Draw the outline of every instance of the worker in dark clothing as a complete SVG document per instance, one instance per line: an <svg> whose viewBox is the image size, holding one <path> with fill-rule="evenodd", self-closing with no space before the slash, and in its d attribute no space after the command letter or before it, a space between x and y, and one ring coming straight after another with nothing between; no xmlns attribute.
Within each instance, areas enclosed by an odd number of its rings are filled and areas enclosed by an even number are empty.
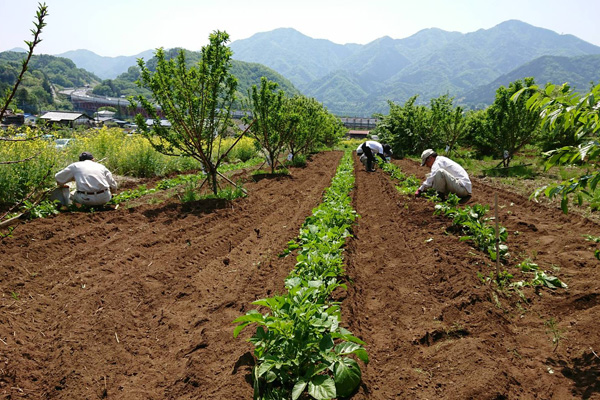
<svg viewBox="0 0 600 400"><path fill-rule="evenodd" d="M357 153L360 157L361 162L365 165L368 172L374 172L374 164L376 161L375 154L379 156L384 162L387 162L392 153L391 147L387 144L383 145L376 141L370 140L361 144L357 149Z"/></svg>

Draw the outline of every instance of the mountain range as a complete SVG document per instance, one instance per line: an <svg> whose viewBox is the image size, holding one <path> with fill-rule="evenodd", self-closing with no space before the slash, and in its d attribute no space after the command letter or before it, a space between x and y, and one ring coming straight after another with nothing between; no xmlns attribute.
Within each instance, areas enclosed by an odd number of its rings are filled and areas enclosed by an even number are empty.
<svg viewBox="0 0 600 400"><path fill-rule="evenodd" d="M492 102L499 82L507 86L505 76L517 80L531 75L541 84L551 81L555 83L572 82L571 69L556 71L538 64L552 65L558 62L554 57L563 57L560 64L567 68L564 58L600 55L600 48L571 35L562 35L515 20L509 20L487 30L483 29L470 33L450 32L435 28L422 30L404 40L383 37L365 45L348 44L341 45L325 40L312 39L292 29L285 28L259 34L230 44L236 59L260 63L275 70L292 81L302 93L322 101L330 110L339 115L367 115L388 111L387 101L402 102L417 94L421 103L427 103L431 98L446 94L456 98L457 103L472 107L483 106ZM577 73L577 86L583 81L586 86L576 88L584 90L591 79L598 82L600 68L587 70L584 77ZM597 57L585 61L600 67ZM576 67L577 62L571 62L571 67ZM538 58L537 64L528 65Z"/></svg>
<svg viewBox="0 0 600 400"><path fill-rule="evenodd" d="M563 35L516 20L508 20L489 29L481 29L470 33L450 32L435 28L426 29L404 39L380 38L367 44L336 44L328 40L311 38L291 28L283 28L256 34L249 38L230 43L236 60L261 64L272 69L291 81L304 95L316 98L339 116L367 116L388 111L388 101L402 103L417 94L419 103L428 103L431 98L446 94L455 98L456 103L471 108L485 107L493 102L496 89L515 80L533 76L538 84L567 82L578 91L586 91L591 81L600 82L600 48L571 35ZM90 71L102 78L114 78L136 63L137 58L150 59L155 51L151 50L129 57L102 57L86 50L77 50L57 55L70 59L79 67Z"/></svg>

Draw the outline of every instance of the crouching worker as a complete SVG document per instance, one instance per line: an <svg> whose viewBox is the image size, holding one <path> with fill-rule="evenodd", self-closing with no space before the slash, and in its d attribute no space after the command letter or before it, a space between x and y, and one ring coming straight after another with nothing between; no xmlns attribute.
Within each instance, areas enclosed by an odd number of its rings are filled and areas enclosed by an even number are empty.
<svg viewBox="0 0 600 400"><path fill-rule="evenodd" d="M81 204L89 206L99 206L104 205L110 201L112 197L111 191L117 190L117 185L111 173L105 166L94 161L93 155L87 152L83 152L79 157L79 161L71 164L61 171L55 174L55 178L59 187L65 187L68 181L75 181L76 187L76 191L70 195L70 201L77 204Z"/></svg>
<svg viewBox="0 0 600 400"><path fill-rule="evenodd" d="M444 200L447 194L452 193L463 199L471 196L472 186L470 179L464 168L454 161L444 156L438 156L436 152L431 149L426 149L421 156L421 166L428 166L431 170L426 179L414 194L418 196L428 189L433 187Z"/></svg>
<svg viewBox="0 0 600 400"><path fill-rule="evenodd" d="M365 165L367 172L374 172L374 163L376 163L376 159L374 154L376 154L386 163L391 156L392 152L391 147L387 144L383 145L376 141L369 140L363 143L357 148L357 153L360 157L360 161Z"/></svg>

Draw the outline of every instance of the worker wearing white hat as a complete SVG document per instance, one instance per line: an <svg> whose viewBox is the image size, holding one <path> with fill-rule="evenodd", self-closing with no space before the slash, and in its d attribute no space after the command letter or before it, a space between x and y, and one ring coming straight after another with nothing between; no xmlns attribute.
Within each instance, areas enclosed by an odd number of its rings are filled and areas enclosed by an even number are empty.
<svg viewBox="0 0 600 400"><path fill-rule="evenodd" d="M472 190L472 184L468 175L464 168L454 161L444 156L438 156L436 152L431 149L426 149L421 156L421 166L427 166L431 168L431 172L415 193L417 197L423 192L432 187L443 197L449 193L453 193L462 198L470 197Z"/></svg>

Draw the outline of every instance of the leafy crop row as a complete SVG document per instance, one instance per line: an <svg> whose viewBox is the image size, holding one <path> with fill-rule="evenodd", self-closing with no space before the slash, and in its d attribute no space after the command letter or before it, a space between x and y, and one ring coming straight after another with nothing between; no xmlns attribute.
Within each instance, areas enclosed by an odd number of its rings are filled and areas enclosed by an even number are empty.
<svg viewBox="0 0 600 400"><path fill-rule="evenodd" d="M471 240L480 250L488 253L493 262L497 260L496 249L496 229L487 222L491 219L486 216L490 206L478 204L470 206L459 207L459 198L453 194L448 195L447 201L440 202L436 194L426 197L437 202L434 213L438 215L443 215L452 219L453 225L465 235L459 239L464 241ZM524 274L529 273L533 274L533 279L509 283L514 276L506 271L502 272L495 279L498 284L503 286L508 285L517 289L527 286L537 287L544 286L552 289L567 288L566 284L556 277L548 275L535 264L526 260L515 266ZM381 166L390 176L399 182L397 189L404 194L412 194L421 183L413 176L407 176L395 164L387 163ZM508 233L505 227L498 225L498 251L501 260L508 258L508 248L505 243L508 238ZM596 253L597 258L600 258L600 253Z"/></svg>
<svg viewBox="0 0 600 400"><path fill-rule="evenodd" d="M489 218L485 217L490 207L486 205L476 204L472 206L467 205L462 208L458 207L459 199L456 195L450 194L445 202L438 203L435 207L435 214L443 215L452 219L454 226L458 227L465 235L460 238L460 240L472 240L480 250L487 252L492 260L496 261L497 257L496 250L496 230L492 225L488 224ZM505 227L499 225L499 230L498 237L500 241L498 248L500 259L506 258L508 252L508 248L504 243L508 237L508 233Z"/></svg>
<svg viewBox="0 0 600 400"><path fill-rule="evenodd" d="M111 200L111 204L118 204L124 201L132 200L148 194L154 193L160 190L166 190L176 186L191 182L196 182L206 178L205 174L202 173L198 174L179 175L174 178L163 179L156 184L155 188L146 188L144 184L135 189L124 191L114 196ZM259 164L263 159L256 157L245 162L223 165L219 168L219 172L223 173L233 170L245 168Z"/></svg>
<svg viewBox="0 0 600 400"><path fill-rule="evenodd" d="M462 208L458 206L460 200L455 194L450 194L446 201L437 203L435 209L435 214L439 215L443 215L452 219L454 226L458 227L464 235L459 240L472 240L480 250L485 251L489 254L492 260L496 261L496 232L494 227L486 222L490 219L485 217L486 214L489 210L489 206L477 204ZM405 174L395 165L390 163L385 163L382 167L391 177L399 182L397 189L404 194L412 194L418 187L420 183L415 176L409 176ZM508 236L506 229L500 225L499 230L499 238L500 242L505 242ZM507 255L508 247L504 244L499 244L499 250L501 259ZM435 195L427 197L434 200L439 200L438 196Z"/></svg>
<svg viewBox="0 0 600 400"><path fill-rule="evenodd" d="M339 279L344 272L342 255L345 239L351 235L351 227L358 215L352 208L349 193L354 184L351 152L347 151L344 156L330 187L326 190L323 201L306 220L301 229L298 239L288 244L288 251L298 250L296 267L285 280L286 294L256 301L252 304L269 309L263 314L256 310L252 310L235 320L234 338L238 336L243 329L252 324L257 324L256 332L249 340L255 347L256 364L253 371L254 385L254 399L298 399L305 392L314 399L326 399L349 396L358 386L361 379L361 371L357 362L348 355L353 354L364 362L368 363L368 356L363 342L341 326L341 315L339 303L331 300L330 295L337 288L347 288Z"/></svg>

